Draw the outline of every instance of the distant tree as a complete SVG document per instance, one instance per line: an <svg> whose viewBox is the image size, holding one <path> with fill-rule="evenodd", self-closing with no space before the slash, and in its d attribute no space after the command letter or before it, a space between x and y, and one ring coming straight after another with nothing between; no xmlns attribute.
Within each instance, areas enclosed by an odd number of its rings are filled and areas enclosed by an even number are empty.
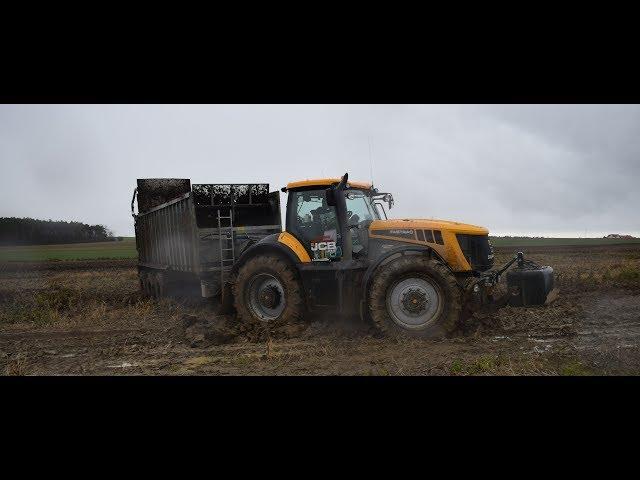
<svg viewBox="0 0 640 480"><path fill-rule="evenodd" d="M107 241L113 239L113 233L102 225L90 225L79 222L40 220L30 218L0 217L0 245L21 245L52 244Z"/></svg>

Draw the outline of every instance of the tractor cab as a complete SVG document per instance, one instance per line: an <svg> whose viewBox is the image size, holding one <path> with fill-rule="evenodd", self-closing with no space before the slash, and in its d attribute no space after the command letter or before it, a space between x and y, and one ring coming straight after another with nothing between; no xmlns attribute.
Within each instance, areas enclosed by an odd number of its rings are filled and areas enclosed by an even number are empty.
<svg viewBox="0 0 640 480"><path fill-rule="evenodd" d="M342 178L330 178L310 180L289 183L283 190L288 193L286 224L286 231L296 238L307 252L312 262L330 262L362 259L366 258L369 238L368 231L369 227L374 221L386 218L386 212L379 200L384 199L392 206L392 196L388 194L380 194L368 182L349 182L347 174Z"/></svg>

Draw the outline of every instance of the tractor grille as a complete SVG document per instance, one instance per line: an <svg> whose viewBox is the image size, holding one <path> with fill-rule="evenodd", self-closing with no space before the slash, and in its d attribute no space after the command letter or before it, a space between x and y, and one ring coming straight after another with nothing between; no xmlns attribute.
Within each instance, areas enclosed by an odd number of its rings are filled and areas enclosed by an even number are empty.
<svg viewBox="0 0 640 480"><path fill-rule="evenodd" d="M469 262L473 270L483 271L492 268L494 263L493 254L493 249L489 241L488 236L484 235L473 235L457 234L456 236L462 251L465 257Z"/></svg>

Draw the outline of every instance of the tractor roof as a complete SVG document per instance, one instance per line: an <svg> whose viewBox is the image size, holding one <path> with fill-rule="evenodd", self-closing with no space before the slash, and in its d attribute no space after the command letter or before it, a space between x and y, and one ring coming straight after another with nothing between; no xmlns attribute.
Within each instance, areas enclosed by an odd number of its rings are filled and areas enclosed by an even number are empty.
<svg viewBox="0 0 640 480"><path fill-rule="evenodd" d="M310 179L293 182L287 184L286 188L289 190L299 188L317 186L329 186L340 182L341 178L337 177L335 178ZM368 189L372 187L372 183L367 182L350 181L346 182L352 187L357 188Z"/></svg>

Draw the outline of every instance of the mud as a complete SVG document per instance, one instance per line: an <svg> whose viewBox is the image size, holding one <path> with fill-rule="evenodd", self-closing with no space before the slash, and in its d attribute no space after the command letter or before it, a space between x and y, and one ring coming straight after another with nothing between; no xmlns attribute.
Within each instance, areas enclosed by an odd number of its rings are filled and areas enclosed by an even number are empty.
<svg viewBox="0 0 640 480"><path fill-rule="evenodd" d="M242 325L232 316L216 315L216 305L197 300L164 300L158 303L142 299L137 293L136 273L134 267L109 269L99 264L95 269L49 269L19 273L0 273L1 309L24 307L21 292L50 292L54 284L58 290L74 292L69 301L46 304L55 313L29 322L6 315L0 326L0 372L9 375L601 375L637 375L640 371L640 282L633 273L640 257L640 247L594 248L585 252L557 250L530 254L535 261L555 266L562 293L551 306L531 308L506 308L492 316L474 317L457 337L426 340L394 340L381 337L362 320L315 315L300 323L270 330ZM498 252L500 262L511 252Z"/></svg>
<svg viewBox="0 0 640 480"><path fill-rule="evenodd" d="M128 269L135 268L137 264L137 260L133 259L114 259L112 260L86 260L64 261L30 262L0 262L0 273L30 272L37 271L47 272L48 271L71 271L78 270L93 271L107 269L107 270L118 269Z"/></svg>

